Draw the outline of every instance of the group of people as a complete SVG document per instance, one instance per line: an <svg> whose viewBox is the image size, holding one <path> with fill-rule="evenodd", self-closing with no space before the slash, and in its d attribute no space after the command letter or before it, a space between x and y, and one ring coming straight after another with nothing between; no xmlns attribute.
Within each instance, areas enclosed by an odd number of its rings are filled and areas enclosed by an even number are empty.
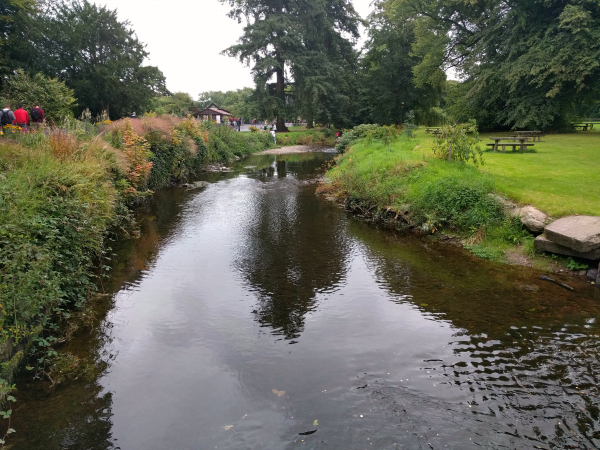
<svg viewBox="0 0 600 450"><path fill-rule="evenodd" d="M23 108L23 104L19 104L17 109L13 112L11 108L10 104L6 104L4 108L0 113L0 124L2 128L8 125L14 125L19 127L25 131L32 126L41 126L45 120L44 111L40 108L40 104L36 103L34 107L29 112Z"/></svg>

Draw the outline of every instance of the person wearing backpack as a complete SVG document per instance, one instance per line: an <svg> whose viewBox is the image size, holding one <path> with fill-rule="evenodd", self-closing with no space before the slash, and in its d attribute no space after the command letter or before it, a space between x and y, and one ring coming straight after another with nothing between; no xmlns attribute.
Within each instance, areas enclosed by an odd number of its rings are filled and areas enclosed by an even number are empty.
<svg viewBox="0 0 600 450"><path fill-rule="evenodd" d="M27 129L30 123L30 119L29 115L27 111L23 109L23 104L19 104L17 110L16 109L14 113L15 119L15 125L16 125L22 129L23 131L27 131Z"/></svg>
<svg viewBox="0 0 600 450"><path fill-rule="evenodd" d="M32 126L39 128L45 119L44 112L40 107L40 106L39 102L37 102L34 107L31 111L31 118Z"/></svg>
<svg viewBox="0 0 600 450"><path fill-rule="evenodd" d="M13 112L10 108L10 104L6 104L4 108L0 113L0 124L2 128L15 122L15 116Z"/></svg>

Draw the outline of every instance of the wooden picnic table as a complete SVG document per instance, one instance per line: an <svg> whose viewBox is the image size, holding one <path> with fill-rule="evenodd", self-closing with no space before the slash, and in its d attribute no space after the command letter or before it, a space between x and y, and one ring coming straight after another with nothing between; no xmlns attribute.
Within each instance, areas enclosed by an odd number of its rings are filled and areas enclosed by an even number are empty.
<svg viewBox="0 0 600 450"><path fill-rule="evenodd" d="M499 146L501 146L503 152L506 152L506 146L512 146L514 152L517 146L522 153L526 148L530 146L534 146L534 143L525 143L530 138L527 136L522 136L520 137L492 137L488 138L495 142L486 144L488 146L492 146L492 151L496 152ZM511 143L503 143L500 141L511 141Z"/></svg>
<svg viewBox="0 0 600 450"><path fill-rule="evenodd" d="M527 142L530 138L535 143L537 138L537 142L541 142L541 137L546 135L540 134L531 134L533 135L525 134L526 135L520 134L516 134L518 135L511 135L511 137L517 139L521 137L525 137Z"/></svg>
<svg viewBox="0 0 600 450"><path fill-rule="evenodd" d="M435 135L435 132L441 130L441 127L429 127L424 131L427 133L431 133L432 131Z"/></svg>
<svg viewBox="0 0 600 450"><path fill-rule="evenodd" d="M596 124L600 124L600 122L598 121L584 121L580 122L573 122L571 125L575 128L582 128L582 131L592 130L595 123Z"/></svg>

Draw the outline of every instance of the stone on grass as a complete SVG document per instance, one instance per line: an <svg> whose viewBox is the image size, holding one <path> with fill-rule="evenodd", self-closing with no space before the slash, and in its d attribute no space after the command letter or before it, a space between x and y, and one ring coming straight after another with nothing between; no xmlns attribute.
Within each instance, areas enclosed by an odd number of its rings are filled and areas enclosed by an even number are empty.
<svg viewBox="0 0 600 450"><path fill-rule="evenodd" d="M543 232L545 227L545 224L548 218L546 214L536 208L532 206L526 206L519 208L515 209L512 213L515 217L519 217L522 223L528 231L535 234L539 234Z"/></svg>
<svg viewBox="0 0 600 450"><path fill-rule="evenodd" d="M546 252L585 259L594 261L600 259L600 248L586 252L580 252L559 244L544 237L546 236L541 235L535 238L534 243L536 250Z"/></svg>
<svg viewBox="0 0 600 450"><path fill-rule="evenodd" d="M546 237L550 240L560 245L581 253L588 253L596 250L600 250L600 217L596 216L569 216L557 220L548 225L545 230Z"/></svg>

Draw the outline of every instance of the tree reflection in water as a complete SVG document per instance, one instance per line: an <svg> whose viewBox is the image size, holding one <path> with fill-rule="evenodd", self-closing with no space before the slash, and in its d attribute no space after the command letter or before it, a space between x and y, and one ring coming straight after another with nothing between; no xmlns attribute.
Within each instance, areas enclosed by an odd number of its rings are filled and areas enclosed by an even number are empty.
<svg viewBox="0 0 600 450"><path fill-rule="evenodd" d="M307 196L315 196L314 189L305 185L309 183L304 174L314 174L316 168L323 164L324 158L315 159L311 154L311 159L301 160L279 156L277 162L273 164L276 168L276 177L266 177L257 209L258 216L248 229L247 244L244 253L238 261L238 267L248 285L248 290L254 292L258 300L254 315L263 326L272 328L274 334L282 335L287 339L298 338L303 330L306 314L317 306L318 295L334 291L343 279L347 270L346 263L349 253L349 243L343 230L346 222L343 212L334 210L328 205L313 201L306 201Z"/></svg>

